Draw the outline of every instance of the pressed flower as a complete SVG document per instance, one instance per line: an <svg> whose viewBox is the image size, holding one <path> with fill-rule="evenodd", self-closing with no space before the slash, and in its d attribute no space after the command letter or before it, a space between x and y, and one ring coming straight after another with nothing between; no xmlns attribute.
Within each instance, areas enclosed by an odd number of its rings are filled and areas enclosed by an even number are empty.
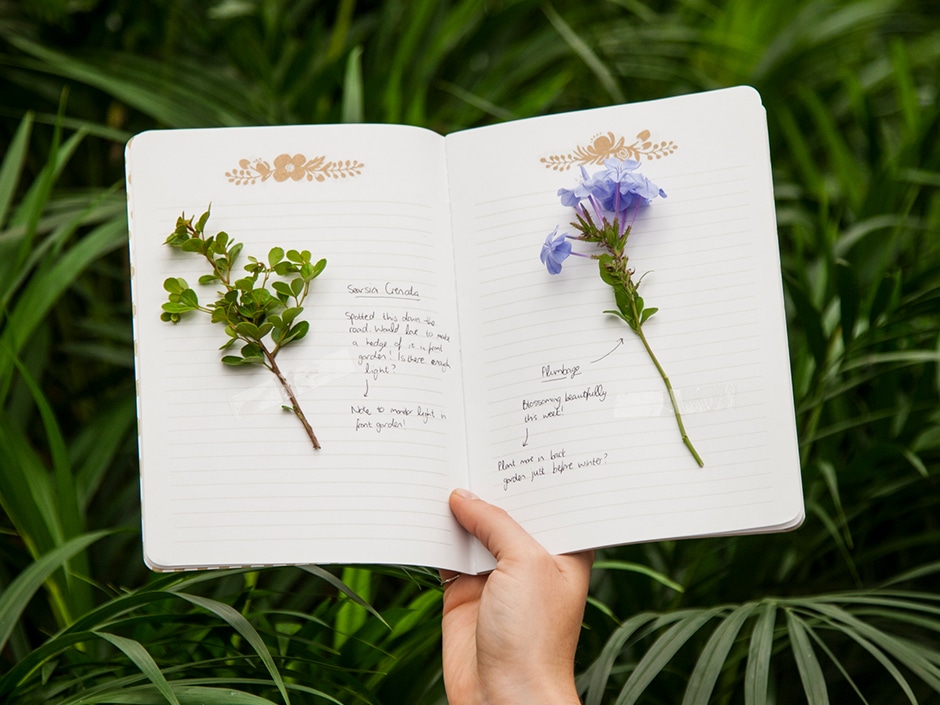
<svg viewBox="0 0 940 705"><path fill-rule="evenodd" d="M581 167L582 181L572 189L559 189L557 193L563 205L574 208L576 220L572 225L581 233L577 237L559 233L557 226L543 243L540 258L551 274L560 274L563 261L571 255L592 257L597 260L602 281L613 289L617 309L604 311L620 318L639 336L650 358L662 378L670 397L682 441L700 466L705 465L686 433L671 382L653 352L642 328L643 324L659 310L654 307L647 307L638 292L642 277L634 281L634 270L629 266L625 248L638 208L647 206L657 197L666 198L666 192L637 171L641 163L634 160L606 159L603 170L591 175ZM595 246L591 255L572 251L571 239ZM634 217L627 217L631 209Z"/></svg>
<svg viewBox="0 0 940 705"><path fill-rule="evenodd" d="M562 267L562 263L571 253L572 247L565 233L558 233L558 226L547 236L542 246L540 257L541 262L546 266L549 273L556 274L560 273Z"/></svg>

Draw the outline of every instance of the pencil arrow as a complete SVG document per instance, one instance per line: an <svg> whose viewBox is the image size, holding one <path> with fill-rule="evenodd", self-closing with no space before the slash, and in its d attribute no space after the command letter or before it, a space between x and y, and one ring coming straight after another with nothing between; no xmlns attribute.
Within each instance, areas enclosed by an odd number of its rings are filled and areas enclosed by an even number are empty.
<svg viewBox="0 0 940 705"><path fill-rule="evenodd" d="M528 439L529 435L528 427L525 427L525 438L522 444L522 447L526 447L528 443Z"/></svg>
<svg viewBox="0 0 940 705"><path fill-rule="evenodd" d="M367 397L368 395L369 389L368 378L366 378L365 383L365 390L363 396L363 397Z"/></svg>
<svg viewBox="0 0 940 705"><path fill-rule="evenodd" d="M602 360L617 350L620 346L624 344L624 339L621 337L615 347L607 353L599 358L591 362L590 364L593 364Z"/></svg>

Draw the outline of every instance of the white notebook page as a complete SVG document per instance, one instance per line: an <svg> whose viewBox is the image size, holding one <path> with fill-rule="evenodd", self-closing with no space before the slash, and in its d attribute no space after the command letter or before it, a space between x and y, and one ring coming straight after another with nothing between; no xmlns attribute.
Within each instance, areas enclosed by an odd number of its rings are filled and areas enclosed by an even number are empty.
<svg viewBox="0 0 940 705"><path fill-rule="evenodd" d="M146 560L155 568L322 562L370 562L424 564L466 569L468 540L452 518L445 500L453 486L467 485L458 340L442 137L428 131L392 126L317 126L144 133L128 146L129 199L141 433L141 466ZM271 246L311 251L314 259L327 258L326 270L313 284L302 318L311 322L308 337L284 349L277 357L323 447L315 452L297 419L279 408L285 400L272 373L263 368L223 367L217 347L227 340L222 327L192 313L176 326L159 320L164 278L178 275L193 285L209 266L201 257L162 245L181 212L198 216L212 203L208 232L223 230L245 245L239 269L249 254L264 260ZM278 154L360 161L360 173L343 178L261 179L256 158L272 169ZM202 304L213 300L217 286L197 287ZM237 171L248 179L239 184L226 177Z"/></svg>
<svg viewBox="0 0 940 705"><path fill-rule="evenodd" d="M757 94L748 87L686 97L536 119L454 134L447 138L467 379L468 437L475 492L507 509L549 549L558 552L618 543L793 526L802 519L802 503L765 119ZM570 256L559 275L549 275L537 257L544 238L557 225L572 234L573 210L559 204L557 188L574 188L580 169L552 170L541 159L569 152L610 132L632 144L642 130L651 130L650 142L674 142L673 152L642 161L641 171L668 193L639 213L626 250L638 275L648 272L639 289L647 304L661 309L643 328L681 400L685 427L706 465L700 469L683 445L663 382L636 336L621 320L601 312L614 307L612 290L600 281L596 261Z"/></svg>

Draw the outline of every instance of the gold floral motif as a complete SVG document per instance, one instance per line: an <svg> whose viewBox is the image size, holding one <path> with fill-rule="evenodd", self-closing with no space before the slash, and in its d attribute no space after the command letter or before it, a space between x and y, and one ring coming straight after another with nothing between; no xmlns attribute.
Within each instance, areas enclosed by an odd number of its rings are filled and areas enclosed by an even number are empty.
<svg viewBox="0 0 940 705"><path fill-rule="evenodd" d="M582 166L590 164L603 164L605 159L614 158L622 160L630 158L641 162L644 157L648 160L660 159L675 152L678 147L672 140L657 142L650 141L651 133L648 129L637 134L634 142L628 145L623 137L616 137L613 132L595 135L591 142L586 146L579 146L571 153L540 158L546 168L558 171L564 171L575 165Z"/></svg>
<svg viewBox="0 0 940 705"><path fill-rule="evenodd" d="M346 160L328 161L325 156L319 156L308 160L305 155L283 153L274 158L273 165L264 159L240 159L238 167L224 173L230 182L239 185L252 185L273 178L276 182L308 180L322 182L328 179L343 179L360 175L365 165L357 160Z"/></svg>

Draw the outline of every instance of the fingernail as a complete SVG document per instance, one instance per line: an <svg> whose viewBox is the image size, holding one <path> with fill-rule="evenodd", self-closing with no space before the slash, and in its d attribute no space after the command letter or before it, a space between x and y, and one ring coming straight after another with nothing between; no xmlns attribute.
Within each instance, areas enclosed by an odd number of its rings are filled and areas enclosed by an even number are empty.
<svg viewBox="0 0 940 705"><path fill-rule="evenodd" d="M478 496L466 489L458 488L452 492L463 499L473 500L477 500L480 498Z"/></svg>

